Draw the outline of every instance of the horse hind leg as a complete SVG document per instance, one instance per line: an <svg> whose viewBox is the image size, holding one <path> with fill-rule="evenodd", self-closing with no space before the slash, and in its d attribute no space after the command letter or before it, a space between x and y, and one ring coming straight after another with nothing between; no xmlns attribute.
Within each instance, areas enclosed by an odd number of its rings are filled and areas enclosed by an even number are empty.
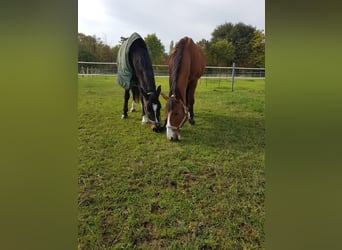
<svg viewBox="0 0 342 250"><path fill-rule="evenodd" d="M131 112L135 112L136 110L137 101L135 100L138 100L139 96L139 90L138 88L134 86L133 88L132 86L132 92L133 98L132 105L130 111Z"/></svg>
<svg viewBox="0 0 342 250"><path fill-rule="evenodd" d="M194 115L193 110L193 105L191 106L189 106L189 121L190 125L193 125L191 126L195 125Z"/></svg>
<svg viewBox="0 0 342 250"><path fill-rule="evenodd" d="M132 104L130 111L131 112L135 112L136 110L136 103L133 99Z"/></svg>
<svg viewBox="0 0 342 250"><path fill-rule="evenodd" d="M195 125L194 114L194 112L193 107L195 102L194 95L197 83L197 79L196 81L190 82L189 87L187 93L187 100L189 115L189 122L191 125Z"/></svg>
<svg viewBox="0 0 342 250"><path fill-rule="evenodd" d="M128 118L128 113L127 115L128 109L128 101L130 97L130 95L129 90L125 90L124 97L123 112L121 118L124 119Z"/></svg>

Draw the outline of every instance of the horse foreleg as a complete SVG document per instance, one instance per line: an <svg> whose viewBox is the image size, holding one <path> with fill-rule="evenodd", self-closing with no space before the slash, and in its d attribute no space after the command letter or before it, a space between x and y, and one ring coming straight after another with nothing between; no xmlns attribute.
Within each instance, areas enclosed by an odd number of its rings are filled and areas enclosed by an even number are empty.
<svg viewBox="0 0 342 250"><path fill-rule="evenodd" d="M127 115L128 109L128 101L130 97L130 95L129 90L125 90L124 97L123 111L122 116L122 117L120 118L125 119L129 116Z"/></svg>
<svg viewBox="0 0 342 250"><path fill-rule="evenodd" d="M145 112L144 103L143 97L141 94L141 101L142 117L142 124L146 124L149 123L149 120Z"/></svg>

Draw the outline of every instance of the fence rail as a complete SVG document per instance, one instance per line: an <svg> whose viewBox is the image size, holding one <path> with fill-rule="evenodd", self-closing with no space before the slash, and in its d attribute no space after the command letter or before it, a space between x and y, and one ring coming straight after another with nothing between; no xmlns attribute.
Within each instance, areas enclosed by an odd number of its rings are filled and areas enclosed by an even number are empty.
<svg viewBox="0 0 342 250"><path fill-rule="evenodd" d="M222 67L206 66L204 76L201 78L261 78L265 78L265 68L257 68L235 67ZM117 73L117 63L113 62L86 62L78 61L78 75L83 76L90 76L101 75L108 76L113 75L114 77ZM153 65L154 73L156 77L168 77L168 65Z"/></svg>

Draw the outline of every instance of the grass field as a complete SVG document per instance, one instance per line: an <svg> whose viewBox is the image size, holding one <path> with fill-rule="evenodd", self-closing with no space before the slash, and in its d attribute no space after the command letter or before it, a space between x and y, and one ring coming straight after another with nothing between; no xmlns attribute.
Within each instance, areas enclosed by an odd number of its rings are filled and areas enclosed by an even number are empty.
<svg viewBox="0 0 342 250"><path fill-rule="evenodd" d="M182 140L178 142L168 142L165 133L153 133L149 125L141 125L141 106L136 113L129 113L129 119L122 120L123 89L118 85L113 77L79 77L78 120L79 153L78 176L79 193L78 198L78 249L265 249L264 225L265 221L265 119L264 114L265 80L256 79L250 80L236 79L234 92L230 92L230 82L222 79L201 79L196 90L194 108L196 125L191 127L187 122L181 132ZM167 78L157 78L157 85L162 85L162 92L168 93ZM160 98L162 105L162 119L164 123L165 100Z"/></svg>

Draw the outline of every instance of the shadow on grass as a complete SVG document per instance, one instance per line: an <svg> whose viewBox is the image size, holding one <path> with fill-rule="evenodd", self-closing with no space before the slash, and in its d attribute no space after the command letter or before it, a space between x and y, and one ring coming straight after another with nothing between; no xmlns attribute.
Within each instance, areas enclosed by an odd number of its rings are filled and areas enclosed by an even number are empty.
<svg viewBox="0 0 342 250"><path fill-rule="evenodd" d="M227 147L236 149L237 150L248 150L251 148L260 147L264 147L265 141L265 122L264 117L244 117L232 116L228 114L224 114L219 115L208 112L199 114L195 117L196 121L196 126L190 126L188 122L181 131L182 143L186 144L197 145L201 144L207 146L217 148Z"/></svg>

